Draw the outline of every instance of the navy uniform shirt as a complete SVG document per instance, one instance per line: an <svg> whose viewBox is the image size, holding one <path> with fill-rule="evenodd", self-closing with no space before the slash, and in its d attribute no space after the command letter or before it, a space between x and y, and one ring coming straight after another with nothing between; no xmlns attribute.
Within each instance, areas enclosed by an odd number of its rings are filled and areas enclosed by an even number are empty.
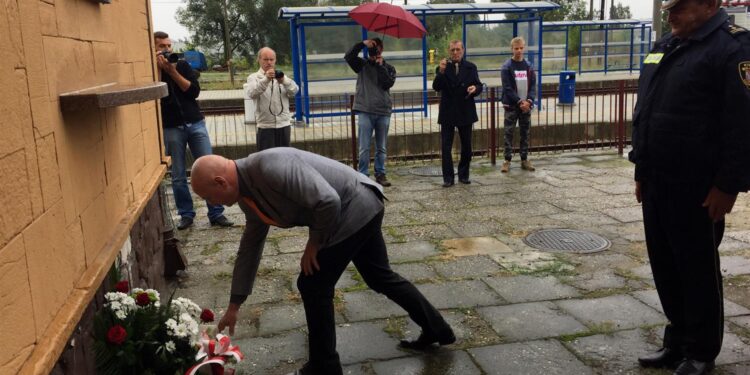
<svg viewBox="0 0 750 375"><path fill-rule="evenodd" d="M656 180L683 183L699 183L715 186L730 195L750 188L750 32L731 23L726 12L722 9L684 41L669 34L657 42L645 59L639 80L638 97L633 117L633 148L628 157L636 164L635 177L636 181Z"/></svg>

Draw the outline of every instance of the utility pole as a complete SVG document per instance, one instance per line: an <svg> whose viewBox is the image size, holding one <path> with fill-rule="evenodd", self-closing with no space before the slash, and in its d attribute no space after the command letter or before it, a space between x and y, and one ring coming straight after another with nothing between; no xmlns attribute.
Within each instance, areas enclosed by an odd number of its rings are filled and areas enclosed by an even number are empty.
<svg viewBox="0 0 750 375"><path fill-rule="evenodd" d="M601 0L600 19L601 20L605 20L605 10L606 0Z"/></svg>
<svg viewBox="0 0 750 375"><path fill-rule="evenodd" d="M230 42L229 32L227 4L227 0L220 0L222 5L223 21L224 35L225 55L225 59L229 73L232 87L234 87L234 74L231 62L232 48Z"/></svg>
<svg viewBox="0 0 750 375"><path fill-rule="evenodd" d="M652 32L654 33L656 40L660 39L662 35L662 19L661 4L661 0L653 0L652 23Z"/></svg>

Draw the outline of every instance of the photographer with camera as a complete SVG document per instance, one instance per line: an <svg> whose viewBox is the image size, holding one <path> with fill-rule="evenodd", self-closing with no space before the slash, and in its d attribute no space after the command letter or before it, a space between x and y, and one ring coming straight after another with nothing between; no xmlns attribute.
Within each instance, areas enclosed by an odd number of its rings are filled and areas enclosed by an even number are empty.
<svg viewBox="0 0 750 375"><path fill-rule="evenodd" d="M263 47L258 52L259 71L249 75L247 79L247 94L254 102L257 127L256 140L257 152L274 147L290 147L291 115L289 108L289 99L294 97L299 89L298 85L281 71L275 69L276 59L276 52L268 47Z"/></svg>
<svg viewBox="0 0 750 375"><path fill-rule="evenodd" d="M168 88L168 96L161 99L161 114L166 154L172 158L171 169L172 187L179 216L181 217L176 229L182 230L192 226L196 214L194 210L193 203L186 176L186 148L189 144L194 159L213 153L204 118L196 101L201 90L196 75L188 63L181 59L181 54L173 53L171 40L166 32L156 31L154 35L157 64L161 81L166 83ZM212 205L207 202L209 223L213 225L228 227L234 225L223 215L224 207L220 205Z"/></svg>
<svg viewBox="0 0 750 375"><path fill-rule="evenodd" d="M378 38L372 38L356 44L345 54L345 59L353 71L357 74L356 91L352 110L358 114L359 130L359 144L358 169L360 173L369 176L370 144L374 131L376 147L374 169L376 182L383 186L388 186L392 184L387 180L385 168L387 135L389 127L392 108L392 103L389 90L394 85L396 77L396 70L382 58L383 42ZM363 48L367 48L367 60L357 56Z"/></svg>

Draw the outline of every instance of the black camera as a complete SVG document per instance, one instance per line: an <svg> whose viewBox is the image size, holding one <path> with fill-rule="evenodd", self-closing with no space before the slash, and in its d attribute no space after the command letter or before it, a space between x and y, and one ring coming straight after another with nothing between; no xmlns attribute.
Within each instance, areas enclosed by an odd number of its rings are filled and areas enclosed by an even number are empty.
<svg viewBox="0 0 750 375"><path fill-rule="evenodd" d="M275 79L279 79L284 78L284 72L280 70L275 70Z"/></svg>
<svg viewBox="0 0 750 375"><path fill-rule="evenodd" d="M372 57L376 57L378 54L378 50L377 46L372 46L374 47L369 47L367 48L368 56Z"/></svg>
<svg viewBox="0 0 750 375"><path fill-rule="evenodd" d="M167 50L165 50L159 53L159 54L165 57L169 63L176 63L180 60L185 58L183 53L178 53L170 52Z"/></svg>

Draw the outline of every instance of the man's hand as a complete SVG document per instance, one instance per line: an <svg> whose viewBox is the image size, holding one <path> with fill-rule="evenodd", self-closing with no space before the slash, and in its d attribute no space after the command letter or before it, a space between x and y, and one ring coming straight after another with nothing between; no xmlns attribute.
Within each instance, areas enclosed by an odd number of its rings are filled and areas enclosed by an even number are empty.
<svg viewBox="0 0 750 375"><path fill-rule="evenodd" d="M731 212L736 200L737 196L736 194L728 194L713 186L709 192L702 206L707 208L709 217L715 222L723 220L725 215Z"/></svg>
<svg viewBox="0 0 750 375"><path fill-rule="evenodd" d="M375 60L376 63L380 65L383 65L384 61L383 57L381 56L377 56Z"/></svg>
<svg viewBox="0 0 750 375"><path fill-rule="evenodd" d="M523 113L527 113L530 109L530 105L529 105L528 101L521 101L519 105L519 107Z"/></svg>
<svg viewBox="0 0 750 375"><path fill-rule="evenodd" d="M265 72L265 74L269 81L274 79L275 77L275 71L273 67Z"/></svg>
<svg viewBox="0 0 750 375"><path fill-rule="evenodd" d="M320 267L317 260L318 246L315 244L313 244L308 240L300 263L302 271L304 275L309 276L313 274L316 270L319 271Z"/></svg>
<svg viewBox="0 0 750 375"><path fill-rule="evenodd" d="M640 181L636 181L635 184L635 196L638 203L641 203L642 201L641 188L642 184Z"/></svg>
<svg viewBox="0 0 750 375"><path fill-rule="evenodd" d="M444 74L447 66L447 59L444 58L440 60L439 65L439 72L442 74Z"/></svg>
<svg viewBox="0 0 750 375"><path fill-rule="evenodd" d="M168 61L160 52L158 55L157 53L157 66L163 71L172 76L177 72L176 68L176 64L173 64Z"/></svg>
<svg viewBox="0 0 750 375"><path fill-rule="evenodd" d="M237 320L237 317L240 305L232 303L230 303L226 311L219 322L217 328L219 334L225 329L223 328L229 327L229 336L234 335L234 331Z"/></svg>
<svg viewBox="0 0 750 375"><path fill-rule="evenodd" d="M473 95L476 91L476 86L474 85L470 85L472 86L467 87L467 94L469 95Z"/></svg>
<svg viewBox="0 0 750 375"><path fill-rule="evenodd" d="M368 40L364 40L363 43L367 48L371 48L376 46L376 45L375 41L367 39Z"/></svg>

